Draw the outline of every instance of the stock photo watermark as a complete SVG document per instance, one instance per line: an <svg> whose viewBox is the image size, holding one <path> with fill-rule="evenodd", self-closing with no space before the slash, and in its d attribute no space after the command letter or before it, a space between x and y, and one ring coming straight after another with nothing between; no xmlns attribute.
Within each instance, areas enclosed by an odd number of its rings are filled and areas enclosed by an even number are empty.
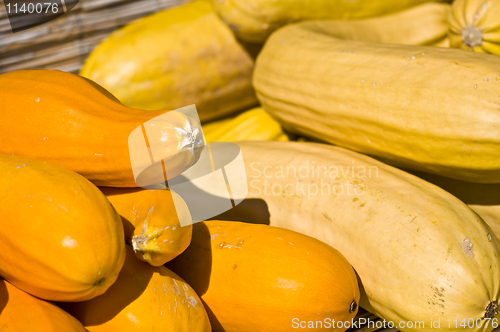
<svg viewBox="0 0 500 332"><path fill-rule="evenodd" d="M319 165L314 161L307 160L305 164L298 167L294 165L282 166L264 166L259 162L255 162L250 165L250 174L249 179L250 194L258 196L262 195L269 196L295 196L304 197L311 199L316 196L333 195L338 196L342 195L357 196L361 196L366 192L366 188L362 180L366 178L378 178L378 166L372 166L367 167L353 164L349 166L328 165Z"/></svg>

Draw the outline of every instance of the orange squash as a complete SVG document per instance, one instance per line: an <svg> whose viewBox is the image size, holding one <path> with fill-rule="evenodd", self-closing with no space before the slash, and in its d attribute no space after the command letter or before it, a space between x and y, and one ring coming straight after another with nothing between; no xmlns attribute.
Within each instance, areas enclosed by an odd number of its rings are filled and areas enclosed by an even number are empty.
<svg viewBox="0 0 500 332"><path fill-rule="evenodd" d="M210 323L203 304L198 296L190 286L177 275L164 266L154 267L135 258L131 247L127 245L127 257L123 268L117 281L106 293L89 301L62 304L63 308L79 319L90 332L129 332L138 331L142 332L165 331L194 332L211 332Z"/></svg>
<svg viewBox="0 0 500 332"><path fill-rule="evenodd" d="M167 174L172 177L182 172L197 161L202 150L192 148L202 140L201 128L198 122L179 112L173 111L143 111L129 108L121 104L108 92L94 82L73 74L52 70L24 70L0 75L0 154L29 157L55 163L82 174L96 185L119 187L137 187L132 167L129 151L129 135L146 122L161 115L168 116L168 121L152 120L155 127L142 128L147 132L150 146L160 146L154 158L154 165L158 165L163 161ZM156 174L143 185L156 184L163 179L163 174L156 176ZM152 162L149 158L143 158L134 166L147 167Z"/></svg>
<svg viewBox="0 0 500 332"><path fill-rule="evenodd" d="M57 165L22 157L0 156L0 242L3 248L0 252L0 276L24 291L43 299L59 301L80 301L90 299L103 293L114 283L124 262L125 254L123 227L119 216L104 195L84 177Z"/></svg>
<svg viewBox="0 0 500 332"><path fill-rule="evenodd" d="M32 296L20 290L4 280L0 280L0 331L5 332L81 332L85 332L86 330L79 321L55 305Z"/></svg>
<svg viewBox="0 0 500 332"><path fill-rule="evenodd" d="M335 249L318 240L290 230L263 225L226 221L207 221L194 224L192 242L186 251L166 265L171 268L190 284L206 304L212 325L213 331L237 332L274 331L291 331L294 324L299 327L310 321L323 321L323 326L314 331L343 331L347 328L331 328L339 321L350 321L356 314L360 297L356 276L349 262Z"/></svg>
<svg viewBox="0 0 500 332"><path fill-rule="evenodd" d="M161 266L177 256L187 248L191 240L192 230L192 220L189 210L179 195L169 190L151 190L116 188L110 188L102 187L101 189L107 196L114 207L121 216L124 223L126 241L132 246L137 257L142 260L154 266ZM186 224L181 225L180 220L183 220Z"/></svg>

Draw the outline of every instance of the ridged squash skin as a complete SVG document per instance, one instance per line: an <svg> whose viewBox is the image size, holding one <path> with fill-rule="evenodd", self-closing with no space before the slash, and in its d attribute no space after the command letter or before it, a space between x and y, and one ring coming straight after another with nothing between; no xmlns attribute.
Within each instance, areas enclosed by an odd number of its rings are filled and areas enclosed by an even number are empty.
<svg viewBox="0 0 500 332"><path fill-rule="evenodd" d="M500 63L496 56L455 49L420 46L381 44L340 39L323 32L315 22L305 22L284 27L271 36L258 58L254 75L254 85L262 105L288 131L328 142L370 155L395 166L438 174L466 181L486 183L500 183L500 116L497 91L500 87Z"/></svg>
<svg viewBox="0 0 500 332"><path fill-rule="evenodd" d="M208 127L203 126L204 135L207 142L228 142L245 140L252 141L289 141L288 137L283 131L280 124L275 120L262 107L258 107L247 111L229 120L225 119L210 123Z"/></svg>
<svg viewBox="0 0 500 332"><path fill-rule="evenodd" d="M91 183L80 175L57 165L22 157L0 156L0 200L2 204L0 208L0 240L2 247L0 254L0 276L22 290L42 299L58 301L81 301L90 299L103 293L114 283L123 264L125 257L124 231L120 217L103 194Z"/></svg>
<svg viewBox="0 0 500 332"><path fill-rule="evenodd" d="M0 280L0 331L5 332L24 332L28 331L33 332L85 332L86 330L78 320L55 305L27 294L4 280Z"/></svg>
<svg viewBox="0 0 500 332"><path fill-rule="evenodd" d="M192 286L206 305L214 332L292 331L290 324L311 320L326 321L334 319L338 321L349 321L356 316L359 300L359 290L355 273L350 264L337 250L317 240L299 233L275 227L230 221L217 221L213 220L194 224L193 237L191 244L185 252L166 265L171 268ZM344 331L344 328L330 328L324 326L316 331Z"/></svg>
<svg viewBox="0 0 500 332"><path fill-rule="evenodd" d="M459 48L467 50L472 50L476 52L495 54L500 56L500 2L495 0L455 0L452 4L451 9L448 15L449 33L451 47Z"/></svg>
<svg viewBox="0 0 500 332"><path fill-rule="evenodd" d="M122 188L112 188L100 187L102 191L120 215L124 223L125 239L133 248L137 258L154 266L161 266L177 256L187 248L191 240L192 230L192 219L188 208L179 195L169 189L163 190L130 189ZM184 220L188 225L182 227L179 220ZM174 196L176 201L174 204Z"/></svg>
<svg viewBox="0 0 500 332"><path fill-rule="evenodd" d="M234 32L240 38L249 42L258 43L264 42L271 33L280 27L294 22L306 20L319 20L323 19L332 20L360 19L379 16L400 11L413 6L433 0L404 0L400 1L372 0L347 1L339 0L258 0L254 1L238 0L212 0L215 8L223 20Z"/></svg>
<svg viewBox="0 0 500 332"><path fill-rule="evenodd" d="M341 252L353 266L359 276L362 288L360 306L388 321L394 321L399 331L436 331L429 322L441 319L442 331L492 331L492 324L478 328L448 327L447 319L460 322L464 319L500 318L497 311L500 288L500 243L486 223L463 202L440 188L405 172L350 150L324 144L296 142L238 142L245 162L249 192L246 200L228 213L232 219L268 224L293 230L314 237L331 245ZM411 328L397 326L402 321L423 321L425 326Z"/></svg>
<svg viewBox="0 0 500 332"><path fill-rule="evenodd" d="M154 267L136 258L131 247L127 245L127 255L125 263L119 277L106 293L89 301L62 304L63 308L80 320L89 332L131 332L135 331L148 332L167 331L190 332L211 332L210 322L203 304L193 289L183 280L179 276L163 266Z"/></svg>
<svg viewBox="0 0 500 332"><path fill-rule="evenodd" d="M202 123L257 105L257 101L251 85L251 78L254 62L252 58L238 42L228 27L219 19L209 1L194 1L183 5L167 9L140 19L114 32L94 49L85 62L80 72L82 76L90 78L110 91L125 105L135 108L149 110L175 109L195 103Z"/></svg>
<svg viewBox="0 0 500 332"><path fill-rule="evenodd" d="M21 156L38 159L57 164L81 174L97 185L119 187L137 187L133 172L129 150L129 135L147 121L164 114L169 111L150 112L130 108L121 104L107 91L93 82L77 75L54 70L23 70L0 75L0 110L0 154ZM168 116L168 121L154 121L156 130L148 130L148 137L150 146L161 143L161 150L158 155L165 160L165 166L169 175L180 174L198 160L201 151L188 151L182 147L188 136L182 132L188 125L191 130L189 134L196 132L200 133L189 139L201 140L201 125L181 112L171 111ZM151 180L151 184L155 184L164 179L162 173L161 178ZM147 160L139 162L151 162Z"/></svg>
<svg viewBox="0 0 500 332"><path fill-rule="evenodd" d="M391 14L358 20L329 20L315 21L315 26L323 32L341 39L393 44L437 46L444 47L449 47L448 26L446 19L451 5L444 3L428 2Z"/></svg>
<svg viewBox="0 0 500 332"><path fill-rule="evenodd" d="M497 236L500 237L500 184L487 184L475 183L457 180L437 175L420 172L411 172L415 175L446 190L467 204L473 210L483 218L485 222L489 225Z"/></svg>

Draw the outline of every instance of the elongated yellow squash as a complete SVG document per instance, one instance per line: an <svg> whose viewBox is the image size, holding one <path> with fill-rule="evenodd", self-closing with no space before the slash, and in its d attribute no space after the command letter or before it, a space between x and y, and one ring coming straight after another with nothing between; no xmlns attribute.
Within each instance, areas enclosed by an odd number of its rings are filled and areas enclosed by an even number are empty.
<svg viewBox="0 0 500 332"><path fill-rule="evenodd" d="M325 33L341 39L393 44L438 46L445 47L449 47L448 26L446 19L450 8L450 4L429 2L392 14L359 20L327 20L315 21L314 25L321 31Z"/></svg>
<svg viewBox="0 0 500 332"><path fill-rule="evenodd" d="M251 141L287 141L288 137L283 131L280 124L269 115L261 106L247 111L230 120L224 119L214 123L210 123L210 126L207 128L203 126L204 135L207 142L222 142L246 140Z"/></svg>
<svg viewBox="0 0 500 332"><path fill-rule="evenodd" d="M448 15L449 32L451 47L454 47L484 53L488 53L500 55L500 2L496 0L455 0Z"/></svg>
<svg viewBox="0 0 500 332"><path fill-rule="evenodd" d="M237 222L212 220L194 225L192 242L186 251L167 265L189 283L200 296L208 308L214 332L291 331L290 326L304 326L304 322L321 321L323 325L317 325L316 331L346 331L345 323L354 318L358 309L359 297L359 290L355 273L350 264L337 250L315 239L296 232L276 227Z"/></svg>
<svg viewBox="0 0 500 332"><path fill-rule="evenodd" d="M195 103L202 122L214 119L249 108L257 103L251 84L251 77L254 63L252 58L237 41L229 29L219 18L208 1L194 1L183 5L167 9L129 24L113 33L93 50L82 67L80 75L91 79L107 89L126 105L135 108L147 110L175 109Z"/></svg>
<svg viewBox="0 0 500 332"><path fill-rule="evenodd" d="M363 288L360 306L389 321L393 321L397 329L403 331L435 331L430 322L440 319L443 325L449 319L459 321L473 319L481 328L472 328L465 331L492 331L492 325L485 318L497 318L500 287L500 243L486 223L464 203L444 190L412 175L355 152L325 144L290 142L239 142L246 167L249 192L245 201L218 218L226 220L240 220L264 223L293 230L314 237L331 245L340 251L353 266L358 274ZM398 326L401 321L423 321L425 326ZM464 331L463 327L445 325L448 331ZM219 195L207 184L206 191Z"/></svg>
<svg viewBox="0 0 500 332"><path fill-rule="evenodd" d="M419 46L395 45L342 40L325 33L313 22L305 22L284 27L271 36L258 58L254 78L254 85L262 105L289 131L332 143L373 156L396 166L439 174L467 181L490 183L500 183L500 113L498 109L498 90L500 86L500 62L496 56L455 49Z"/></svg>
<svg viewBox="0 0 500 332"><path fill-rule="evenodd" d="M169 189L163 190L151 190L123 188L112 188L100 187L102 191L120 215L124 223L125 237L126 241L132 246L137 258L154 266L161 266L177 256L187 248L191 240L192 230L192 219L188 208L180 196ZM180 220L184 221L185 226L180 225Z"/></svg>
<svg viewBox="0 0 500 332"><path fill-rule="evenodd" d="M125 258L124 232L120 217L103 194L83 176L59 166L30 158L7 156L0 156L0 241L2 248L0 255L0 276L22 290L41 299L59 301L84 301L103 294L116 280Z"/></svg>
<svg viewBox="0 0 500 332"><path fill-rule="evenodd" d="M378 16L396 12L423 3L433 0L405 0L401 1L373 0L348 1L342 0L258 0L254 1L238 0L212 0L217 11L221 17L240 39L255 43L264 42L271 33L280 27L290 23L305 20L334 19L359 19Z"/></svg>
<svg viewBox="0 0 500 332"><path fill-rule="evenodd" d="M442 188L449 192L461 200L482 217L492 229L497 236L500 237L500 184L487 184L467 182L427 173L413 171L412 173L417 176Z"/></svg>

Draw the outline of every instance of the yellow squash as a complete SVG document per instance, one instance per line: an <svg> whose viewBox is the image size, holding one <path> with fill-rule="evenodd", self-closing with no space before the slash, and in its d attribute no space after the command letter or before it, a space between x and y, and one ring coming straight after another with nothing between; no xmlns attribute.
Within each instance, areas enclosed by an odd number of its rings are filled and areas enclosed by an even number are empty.
<svg viewBox="0 0 500 332"><path fill-rule="evenodd" d="M442 327L449 331L492 331L492 325L485 318L498 318L498 302L500 294L500 243L486 223L464 203L445 191L417 177L358 153L326 144L290 142L239 142L246 167L249 193L246 200L228 212L231 219L263 223L296 231L314 237L331 245L341 252L353 266L359 276L362 288L360 306L389 321L394 321L396 330L427 332L437 331L430 322L440 319ZM460 324L448 326L448 320L460 322L471 319L483 328L463 329ZM424 326L402 326L398 323L422 321ZM205 190L217 195L210 185L206 184Z"/></svg>
<svg viewBox="0 0 500 332"><path fill-rule="evenodd" d="M110 91L125 105L135 108L149 110L175 109L195 103L202 122L222 117L258 104L251 85L251 77L253 69L253 60L236 40L231 32L218 17L208 1L194 1L193 2L164 10L131 23L113 33L96 47L84 63L79 75L92 79Z"/></svg>
<svg viewBox="0 0 500 332"><path fill-rule="evenodd" d="M135 258L132 247L127 246L127 255L125 263L117 280L106 293L89 301L62 304L63 308L80 320L89 332L150 332L167 331L190 332L211 332L210 322L206 311L202 302L191 286L170 270L163 266L154 267Z"/></svg>
<svg viewBox="0 0 500 332"><path fill-rule="evenodd" d="M232 119L225 119L212 123L202 127L205 137L206 142L224 142L244 140L253 141L287 141L288 137L283 131L280 124L269 115L261 106L247 111L239 115Z"/></svg>
<svg viewBox="0 0 500 332"><path fill-rule="evenodd" d="M497 0L455 0L452 5L448 17L449 31L451 46L454 47L484 53L488 53L500 55L500 2Z"/></svg>
<svg viewBox="0 0 500 332"><path fill-rule="evenodd" d="M337 250L317 240L299 233L276 227L229 221L206 221L194 224L193 239L186 251L167 265L177 273L192 286L207 306L214 332L292 331L290 325L299 327L310 321L320 321L323 325L315 331L345 331L344 325L338 327L338 322L350 322L355 316L358 309L359 297L359 290L355 273L350 264Z"/></svg>
<svg viewBox="0 0 500 332"><path fill-rule="evenodd" d="M271 33L283 25L304 20L335 19L359 19L378 16L396 12L423 3L433 0L360 0L356 1L334 0L256 0L252 1L242 0L211 0L220 16L239 38L254 43L264 42Z"/></svg>
<svg viewBox="0 0 500 332"><path fill-rule="evenodd" d="M91 81L73 74L55 70L23 70L0 75L0 154L22 156L54 163L81 174L98 186L137 187L134 169L146 168L137 179L146 186L166 181L162 172L148 172L158 166L163 166L168 174L172 177L183 172L197 161L201 152L197 147L202 143L201 126L197 121L178 111L161 111L153 112L134 109L122 105L105 89ZM141 159L132 154L135 165L133 165L130 151L143 154ZM139 139L128 140L133 132L140 135ZM150 148L148 153L144 136L145 131Z"/></svg>
<svg viewBox="0 0 500 332"><path fill-rule="evenodd" d="M429 172L468 181L491 183L500 183L500 115L498 101L500 62L496 56L448 48L382 44L338 39L326 33L314 22L305 22L284 27L271 36L258 58L254 75L254 83L259 99L267 111L282 124L285 130L325 141L373 156L395 166Z"/></svg>
<svg viewBox="0 0 500 332"><path fill-rule="evenodd" d="M104 293L116 280L125 258L124 232L120 217L103 194L91 183L81 175L56 165L29 158L8 156L0 156L0 240L2 247L0 254L0 276L22 290L42 299L60 301L81 301L90 299Z"/></svg>
<svg viewBox="0 0 500 332"><path fill-rule="evenodd" d="M105 194L124 222L125 238L134 250L136 257L154 266L160 266L174 258L185 250L191 241L192 229L192 220L189 210L179 195L169 190L150 190L100 187L101 191ZM185 227L181 225L180 220L184 221Z"/></svg>
<svg viewBox="0 0 500 332"><path fill-rule="evenodd" d="M27 331L32 332L85 332L86 330L79 321L55 305L39 299L24 292L7 282L0 279L0 331L5 332L23 332Z"/></svg>
<svg viewBox="0 0 500 332"><path fill-rule="evenodd" d="M417 45L438 46L445 47L449 46L448 29L446 18L450 8L450 4L429 2L392 14L359 20L329 20L315 21L314 25L319 30L327 34L341 39L374 42L392 44Z"/></svg>
<svg viewBox="0 0 500 332"><path fill-rule="evenodd" d="M475 183L457 180L437 175L420 172L411 172L415 175L444 189L452 194L467 204L484 219L498 237L500 237L500 184L489 184Z"/></svg>

